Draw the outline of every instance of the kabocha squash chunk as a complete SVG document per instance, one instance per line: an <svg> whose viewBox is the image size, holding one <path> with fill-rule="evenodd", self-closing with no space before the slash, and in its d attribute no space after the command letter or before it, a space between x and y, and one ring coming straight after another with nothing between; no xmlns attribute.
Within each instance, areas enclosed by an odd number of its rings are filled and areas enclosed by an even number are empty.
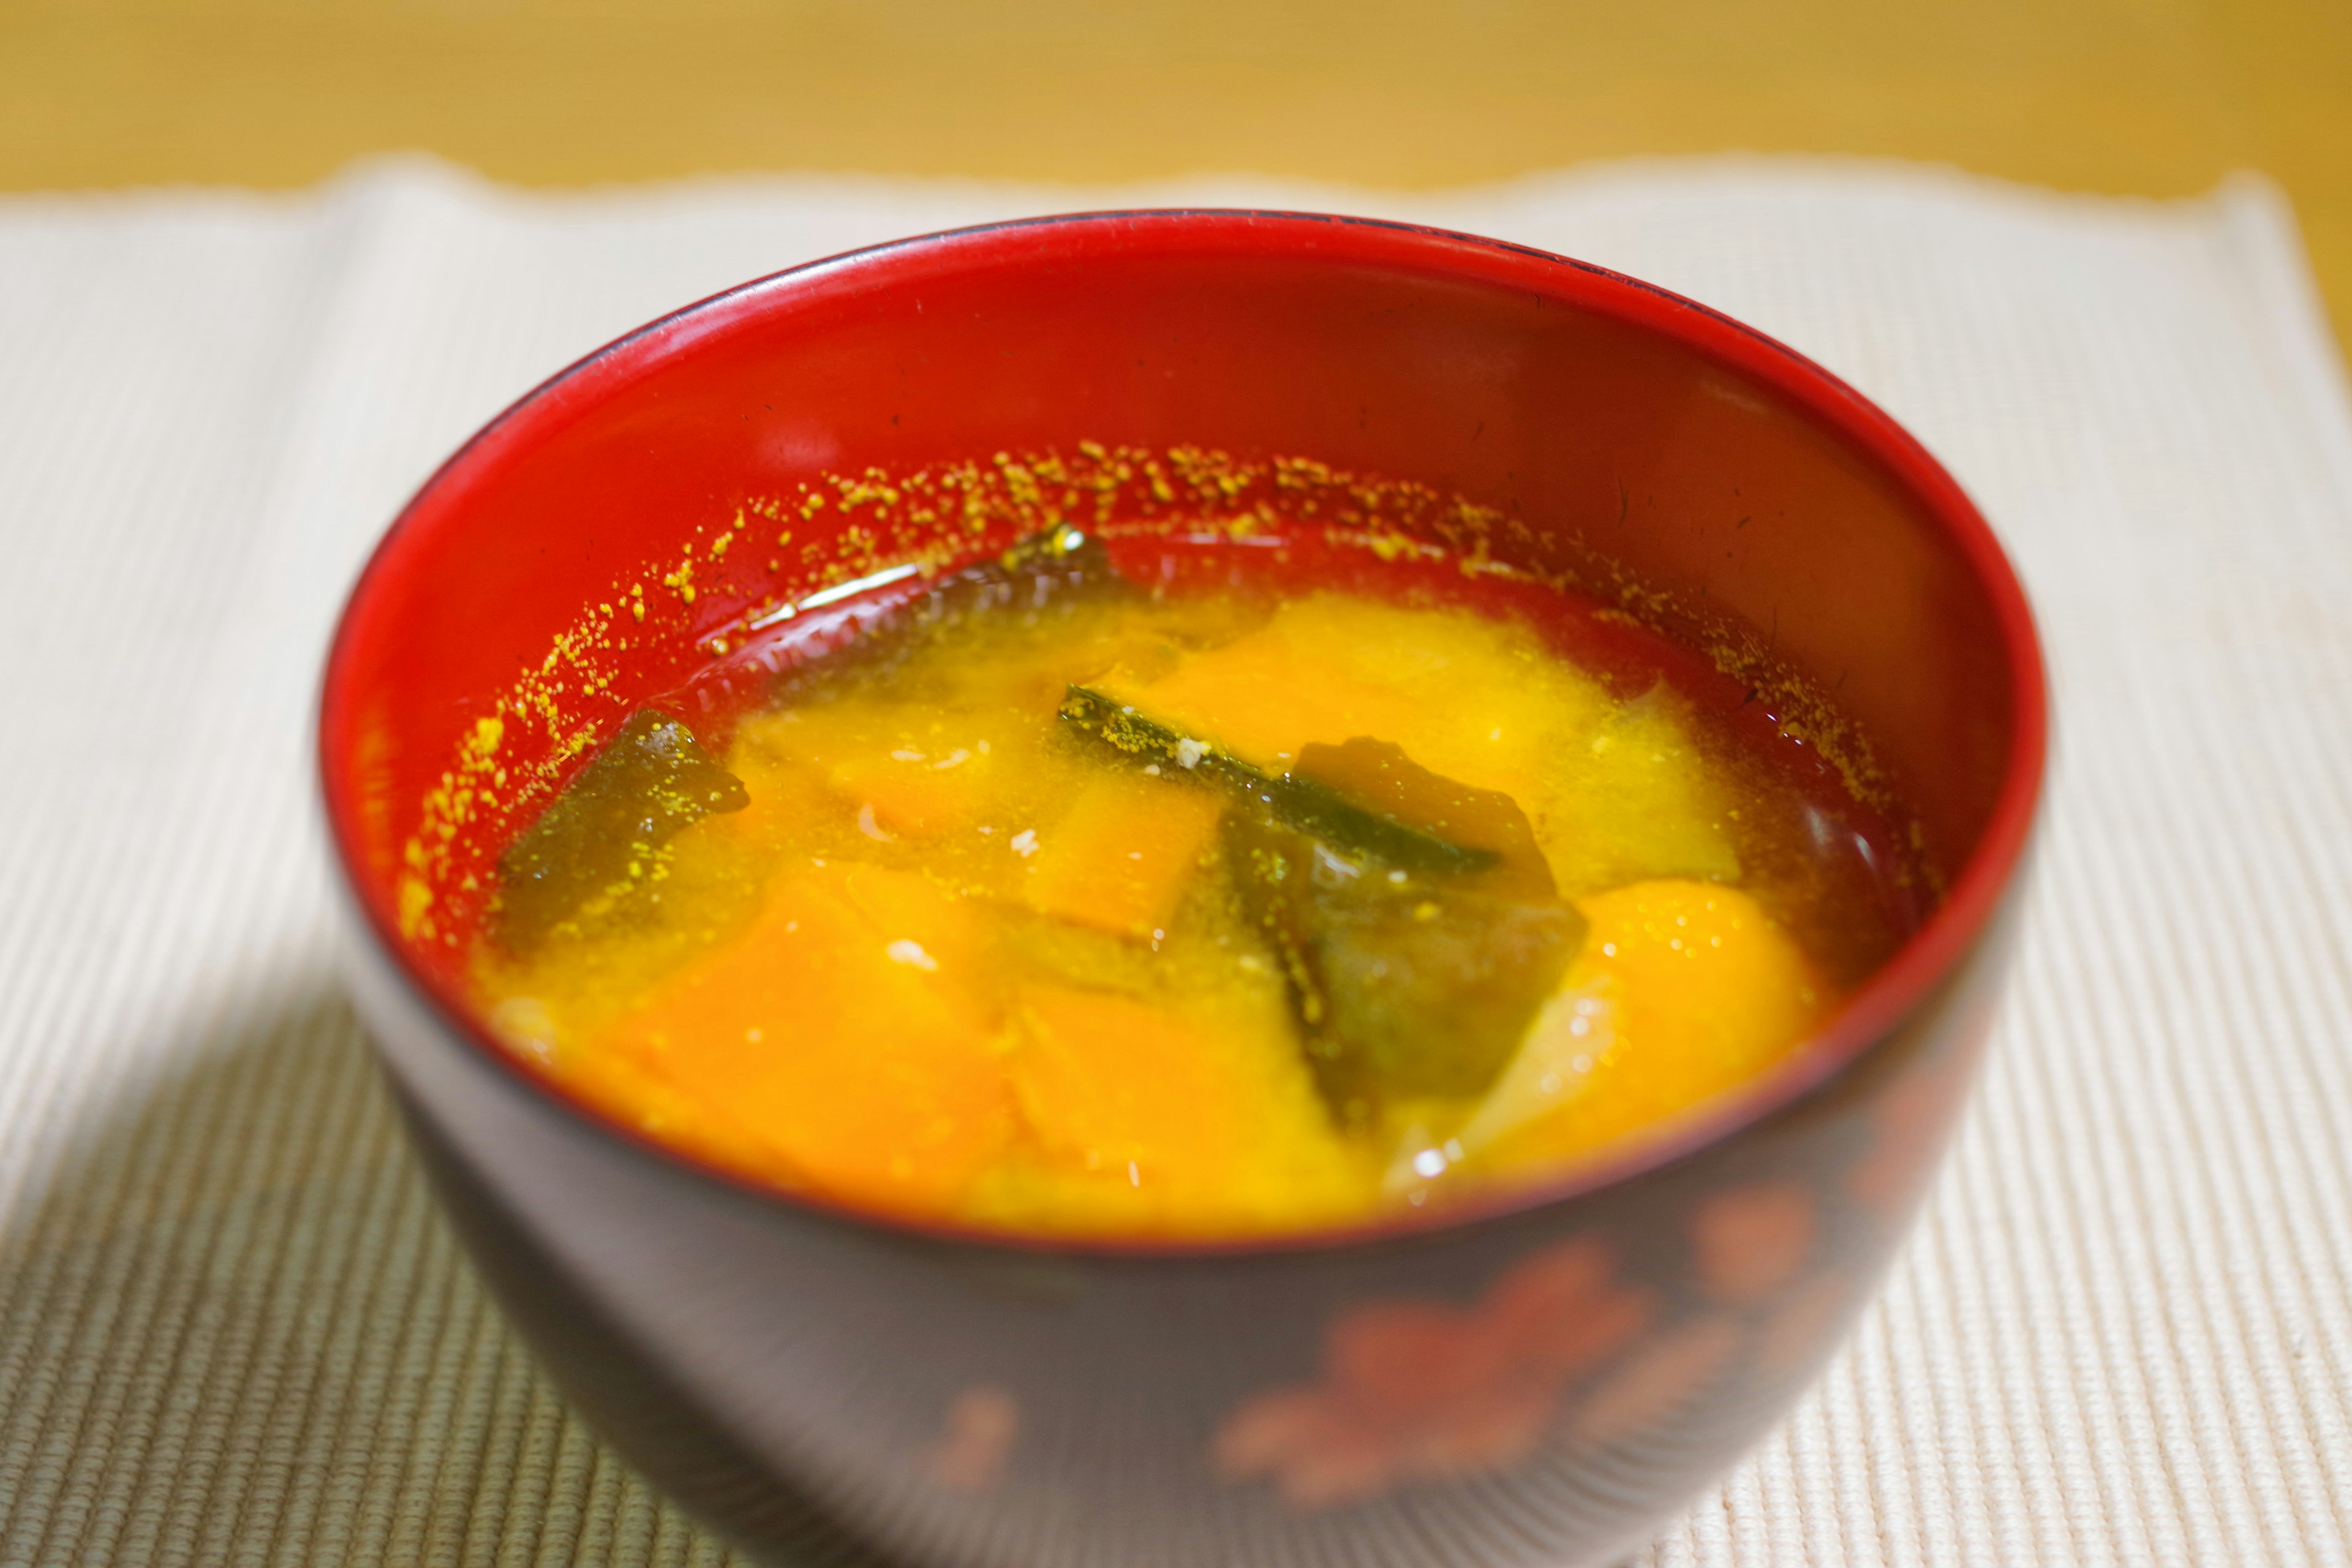
<svg viewBox="0 0 2352 1568"><path fill-rule="evenodd" d="M1423 611L1325 592L1286 602L1261 629L1189 657L1154 679L1116 668L1087 683L1092 690L1179 733L1213 738L1225 753L1270 773L1297 773L1307 749L1370 734L1393 743L1437 774L1507 795L1527 811L1563 892L1572 897L1639 879L1675 877L1738 881L1740 872L1718 791L1690 742L1685 706L1664 690L1622 703L1594 677L1549 654L1525 626L1457 613Z"/></svg>
<svg viewBox="0 0 2352 1568"><path fill-rule="evenodd" d="M1330 790L1353 805L1371 811L1395 826L1413 829L1483 858L1490 864L1465 863L1446 868L1475 876L1482 891L1543 901L1555 896L1553 879L1526 814L1507 794L1466 785L1422 767L1394 743L1359 736L1337 746L1311 742L1301 750L1292 778ZM1311 831L1316 824L1297 823Z"/></svg>
<svg viewBox="0 0 2352 1568"><path fill-rule="evenodd" d="M1828 991L1807 956L1748 892L1690 880L1664 879L1634 884L1577 900L1591 923L1589 938L1558 995L1547 1004L1517 1058L1460 1136L1473 1152L1490 1147L1498 1164L1547 1163L1590 1152L1751 1079L1826 1017Z"/></svg>
<svg viewBox="0 0 2352 1568"><path fill-rule="evenodd" d="M821 713L800 724L796 752L814 760L824 783L848 808L859 813L863 831L920 839L933 837L971 821L983 805L994 759L967 745L941 744L926 736L899 733L908 726L868 726L845 731Z"/></svg>
<svg viewBox="0 0 2352 1568"><path fill-rule="evenodd" d="M1673 879L1735 884L1743 875L1726 814L1733 803L1699 754L1693 737L1687 703L1662 687L1618 706L1588 733L1559 751L1547 784L1528 802L1531 814L1547 827L1547 855L1562 893L1573 899L1640 881Z"/></svg>
<svg viewBox="0 0 2352 1568"><path fill-rule="evenodd" d="M1015 1006L1020 1028L1009 1068L1024 1128L1044 1156L1042 1177L1062 1204L1101 1216L1147 1216L1181 1230L1224 1226L1256 1228L1277 1216L1340 1203L1351 1165L1313 1089L1305 1082L1278 1010L1234 1005L1234 999L1180 1005L1104 991L1052 985L1025 989Z"/></svg>
<svg viewBox="0 0 2352 1568"><path fill-rule="evenodd" d="M1531 785L1563 742L1608 714L1612 701L1598 681L1549 655L1530 631L1514 623L1456 612L1420 610L1348 595L1319 593L1283 602L1265 627L1191 657L1165 676L1143 683L1117 671L1090 685L1191 733L1214 732L1236 755L1271 772L1292 768L1307 744L1339 745L1355 735L1388 740L1443 775L1528 801Z"/></svg>
<svg viewBox="0 0 2352 1568"><path fill-rule="evenodd" d="M1181 735L1172 727L1088 688L1072 685L1059 711L1063 719L1111 749L1177 780L1189 775L1225 791L1257 812L1355 850L1376 854L1389 863L1423 873L1465 873L1485 868L1496 858L1491 850L1463 846L1370 809L1309 777L1268 773L1228 752L1213 740Z"/></svg>
<svg viewBox="0 0 2352 1568"><path fill-rule="evenodd" d="M740 781L709 756L686 724L649 708L634 712L617 733L507 850L499 862L500 890L492 916L493 936L510 952L528 952L593 900L625 889L649 871L654 856L677 833L710 814L743 810L750 799Z"/></svg>
<svg viewBox="0 0 2352 1568"><path fill-rule="evenodd" d="M1477 877L1425 879L1276 823L1236 817L1227 823L1230 869L1244 907L1283 971L1318 1087L1342 1124L1362 1124L1391 1101L1426 1097L1462 1098L1483 1093L1513 1054L1542 1004L1557 986L1583 935L1584 919L1548 891L1489 890Z"/></svg>
<svg viewBox="0 0 2352 1568"><path fill-rule="evenodd" d="M1147 939L1164 933L1213 838L1223 804L1209 794L1122 773L1106 773L1086 784L1061 821L1040 834L1022 893L1028 903L1044 913L1127 936Z"/></svg>
<svg viewBox="0 0 2352 1568"><path fill-rule="evenodd" d="M1166 1007L1110 993L1041 986L1023 997L1024 1042L1013 1055L1013 1074L1026 1124L1050 1152L1090 1170L1118 1171L1122 1180L1133 1162L1136 1182L1166 1183L1174 1172L1213 1184L1248 1152L1253 1116L1246 1091L1257 1086L1237 1079L1227 1050Z"/></svg>
<svg viewBox="0 0 2352 1568"><path fill-rule="evenodd" d="M899 1210L929 1210L952 1197L1001 1145L1010 1128L1010 1099L994 1038L1000 1023L974 993L977 938L970 909L914 873L836 864L776 888L760 921L736 942L688 967L611 1034L610 1047L628 1054L733 1127L763 1161L751 1173Z"/></svg>
<svg viewBox="0 0 2352 1568"><path fill-rule="evenodd" d="M1447 780L1413 763L1398 746L1365 737L1302 747L1295 771L1278 776L1085 687L1071 687L1062 717L1118 752L1223 789L1236 799L1227 832L1229 870L1248 916L1277 959L1288 985L1319 1088L1343 1122L1364 1120L1394 1097L1476 1095L1493 1080L1569 962L1582 931L1581 918L1559 900L1525 813L1507 795Z"/></svg>

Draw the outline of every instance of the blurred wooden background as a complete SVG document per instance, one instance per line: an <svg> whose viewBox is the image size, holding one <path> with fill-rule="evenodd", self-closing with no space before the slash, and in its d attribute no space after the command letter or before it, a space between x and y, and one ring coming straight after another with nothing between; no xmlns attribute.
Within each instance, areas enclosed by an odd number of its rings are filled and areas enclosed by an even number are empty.
<svg viewBox="0 0 2352 1568"><path fill-rule="evenodd" d="M425 147L504 180L565 185L718 171L782 169L1107 179L1201 171L1250 171L1419 186L1487 179L1598 156L1747 148L1905 155L2072 189L2168 195L2200 191L2232 167L2265 170L2292 194L2337 323L2352 322L2352 0L0 0L0 190L194 182L283 186L313 181L367 151Z"/></svg>

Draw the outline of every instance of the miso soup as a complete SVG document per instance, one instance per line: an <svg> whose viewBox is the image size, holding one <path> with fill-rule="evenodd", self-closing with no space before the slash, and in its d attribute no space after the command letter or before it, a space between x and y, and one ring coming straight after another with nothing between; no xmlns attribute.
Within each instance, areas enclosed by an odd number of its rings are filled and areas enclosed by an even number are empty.
<svg viewBox="0 0 2352 1568"><path fill-rule="evenodd" d="M1825 762L1699 656L1587 599L1533 583L1250 540L1103 540L1061 527L976 566L905 589L848 643L796 658L759 700L714 715L685 702L640 709L508 848L472 971L486 1016L538 1070L649 1137L748 1179L901 1216L1030 1233L1237 1237L1349 1222L1540 1179L1625 1147L1766 1071L1817 1030L1907 931L1915 895L1887 832Z"/></svg>

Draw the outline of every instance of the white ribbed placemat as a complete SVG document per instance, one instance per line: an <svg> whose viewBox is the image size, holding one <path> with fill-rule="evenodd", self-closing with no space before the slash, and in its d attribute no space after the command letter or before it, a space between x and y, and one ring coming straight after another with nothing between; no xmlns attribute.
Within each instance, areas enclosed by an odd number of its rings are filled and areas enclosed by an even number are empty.
<svg viewBox="0 0 2352 1568"><path fill-rule="evenodd" d="M1986 1081L1922 1226L1856 1340L1795 1416L1653 1549L1654 1563L2241 1563L2347 1561L2352 1478L2352 411L2284 210L2254 181L2182 205L2064 198L1889 165L1722 160L1613 167L1431 198L1209 181L1124 193L837 179L729 181L559 197L503 192L425 163L381 163L295 198L194 193L0 199L0 1563L671 1563L724 1556L570 1422L486 1301L430 1207L339 994L305 748L315 665L335 603L373 535L443 452L543 374L636 321L732 281L852 244L1013 213L1146 201L1250 200L1410 216L1578 254L1692 293L1811 353L1906 419L1972 489L2016 553L2044 622L2057 674L2059 761L2023 959Z"/></svg>

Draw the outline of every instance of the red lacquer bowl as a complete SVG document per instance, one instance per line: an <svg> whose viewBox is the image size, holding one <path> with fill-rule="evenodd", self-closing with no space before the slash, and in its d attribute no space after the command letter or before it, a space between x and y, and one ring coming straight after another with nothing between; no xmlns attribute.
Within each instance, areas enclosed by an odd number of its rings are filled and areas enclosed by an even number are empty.
<svg viewBox="0 0 2352 1568"><path fill-rule="evenodd" d="M1249 212L1137 212L1045 219L919 238L790 270L690 307L600 351L528 395L447 462L394 524L352 595L326 669L320 742L325 800L352 915L351 982L433 1177L484 1274L580 1409L629 1458L719 1529L770 1560L975 1564L1593 1564L1626 1549L1726 1467L1801 1390L1885 1265L1967 1090L1996 996L2044 761L2043 675L2025 601L1987 526L1948 474L1886 416L1799 354L1692 302L1595 267L1496 242L1378 222ZM1086 447L1138 453L1220 452L1276 501L1276 458L1365 475L1406 482L1395 526L1437 534L1472 508L1514 565L1660 589L1715 637L1836 699L1867 735L1948 889L1917 933L1820 1036L1736 1101L1709 1106L1662 1142L1483 1210L1252 1245L1029 1243L908 1225L753 1189L656 1147L551 1090L496 1047L460 1004L461 947L497 840L572 756L572 736L701 670L747 617L866 568L975 550L1057 505L1050 487L988 517L880 499L906 474ZM806 485L863 475L875 510L794 507ZM1145 479L1101 506L1167 506Z"/></svg>

